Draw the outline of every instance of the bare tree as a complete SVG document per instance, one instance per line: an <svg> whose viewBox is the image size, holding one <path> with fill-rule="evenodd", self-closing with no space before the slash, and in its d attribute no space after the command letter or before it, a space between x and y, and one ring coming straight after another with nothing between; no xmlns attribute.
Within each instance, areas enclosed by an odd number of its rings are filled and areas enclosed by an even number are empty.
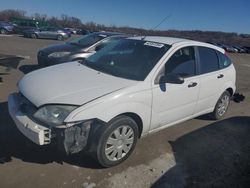
<svg viewBox="0 0 250 188"><path fill-rule="evenodd" d="M0 11L0 20L7 21L8 21L12 18L15 17L20 18L24 18L26 14L26 11L20 10L7 9L7 10Z"/></svg>

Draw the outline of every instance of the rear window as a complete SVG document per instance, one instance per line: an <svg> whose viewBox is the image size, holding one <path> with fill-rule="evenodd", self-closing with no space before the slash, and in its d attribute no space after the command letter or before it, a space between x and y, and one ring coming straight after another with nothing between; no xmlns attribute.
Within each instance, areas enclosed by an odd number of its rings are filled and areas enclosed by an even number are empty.
<svg viewBox="0 0 250 188"><path fill-rule="evenodd" d="M219 61L218 57L214 49L203 47L198 47L199 54L200 58L200 73L203 74L219 70Z"/></svg>
<svg viewBox="0 0 250 188"><path fill-rule="evenodd" d="M223 68L225 68L231 65L233 63L231 61L227 56L220 52L218 52L220 66L221 70Z"/></svg>

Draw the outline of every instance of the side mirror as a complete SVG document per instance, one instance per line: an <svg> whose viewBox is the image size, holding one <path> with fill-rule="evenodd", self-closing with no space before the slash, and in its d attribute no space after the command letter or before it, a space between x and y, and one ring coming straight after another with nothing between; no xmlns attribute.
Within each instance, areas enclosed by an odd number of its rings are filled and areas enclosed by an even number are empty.
<svg viewBox="0 0 250 188"><path fill-rule="evenodd" d="M160 79L159 83L161 84L165 83L180 84L184 83L184 78L181 76L177 74L169 73L170 74L163 75Z"/></svg>

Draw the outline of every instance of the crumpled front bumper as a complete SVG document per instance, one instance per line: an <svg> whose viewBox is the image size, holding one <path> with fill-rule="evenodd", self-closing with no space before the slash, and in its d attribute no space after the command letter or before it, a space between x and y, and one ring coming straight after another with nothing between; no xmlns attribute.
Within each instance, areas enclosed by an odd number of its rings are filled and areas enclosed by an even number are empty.
<svg viewBox="0 0 250 188"><path fill-rule="evenodd" d="M89 137L90 129L93 122L92 120L81 122L77 122L70 125L72 126L63 125L63 128L54 127L50 127L45 125L40 124L31 119L29 113L26 114L22 109L22 105L27 105L27 99L22 99L25 98L16 93L12 93L14 94L9 95L8 101L8 105L9 113L14 121L17 127L21 133L33 142L39 145L43 145L52 144L65 153L70 154L77 153L81 151L87 146L87 142ZM29 109L33 107L28 105L25 107Z"/></svg>
<svg viewBox="0 0 250 188"><path fill-rule="evenodd" d="M8 96L8 105L9 113L15 123L17 127L23 135L30 139L33 142L39 145L43 145L50 144L51 140L51 130L48 128L35 122L31 119L26 114L21 111L21 106L22 104L20 98L17 93L14 93Z"/></svg>

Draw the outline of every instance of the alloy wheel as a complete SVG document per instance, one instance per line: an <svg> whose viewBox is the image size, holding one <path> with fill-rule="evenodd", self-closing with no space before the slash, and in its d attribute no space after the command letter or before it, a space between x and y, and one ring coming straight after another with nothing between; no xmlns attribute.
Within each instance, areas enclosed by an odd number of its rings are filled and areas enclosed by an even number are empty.
<svg viewBox="0 0 250 188"><path fill-rule="evenodd" d="M220 100L220 103L219 103L217 112L219 116L223 116L225 113L228 107L230 99L228 95L224 95Z"/></svg>

